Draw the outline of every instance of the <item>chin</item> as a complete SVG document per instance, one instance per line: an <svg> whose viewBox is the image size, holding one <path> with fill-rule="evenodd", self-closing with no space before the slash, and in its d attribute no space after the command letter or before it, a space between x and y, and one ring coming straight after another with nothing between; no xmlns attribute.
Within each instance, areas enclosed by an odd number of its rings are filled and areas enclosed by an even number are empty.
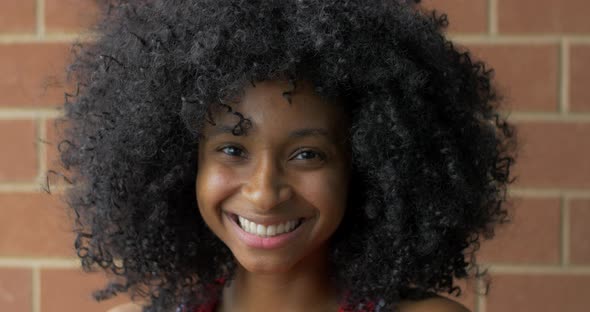
<svg viewBox="0 0 590 312"><path fill-rule="evenodd" d="M272 259L275 257L261 256L256 256L252 255L245 259L242 257L236 257L237 260L242 267L247 271L251 273L271 274L276 273L282 273L290 271L294 267L296 262L292 259Z"/></svg>

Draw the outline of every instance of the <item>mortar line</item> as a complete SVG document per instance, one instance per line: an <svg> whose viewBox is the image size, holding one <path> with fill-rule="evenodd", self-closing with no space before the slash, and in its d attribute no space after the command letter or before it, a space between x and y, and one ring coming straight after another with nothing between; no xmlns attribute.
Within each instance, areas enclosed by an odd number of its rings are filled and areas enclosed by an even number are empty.
<svg viewBox="0 0 590 312"><path fill-rule="evenodd" d="M488 21L488 33L492 36L496 36L498 33L498 4L497 0L488 0L487 4L487 8L488 14L487 13Z"/></svg>
<svg viewBox="0 0 590 312"><path fill-rule="evenodd" d="M36 30L36 38L41 39L45 37L45 31L46 33L45 26L45 0L36 0L36 21L37 25Z"/></svg>
<svg viewBox="0 0 590 312"><path fill-rule="evenodd" d="M8 258L0 257L0 267L3 268L31 268L31 269L36 267L41 268L80 268L80 263L77 258L38 258L18 257Z"/></svg>
<svg viewBox="0 0 590 312"><path fill-rule="evenodd" d="M488 271L493 274L513 274L544 275L590 275L590 266L574 266L570 265L565 267L560 264L552 265L538 265L516 264L485 264L488 265Z"/></svg>
<svg viewBox="0 0 590 312"><path fill-rule="evenodd" d="M558 44L563 38L567 39L570 43L583 44L590 44L590 35L566 34L509 34L487 35L471 34L449 33L449 38L460 43L487 44L485 45L496 44L512 44L516 45L539 44Z"/></svg>
<svg viewBox="0 0 590 312"><path fill-rule="evenodd" d="M568 198L564 196L561 199L560 203L562 211L561 237L561 262L562 266L567 267L570 265L570 215L569 202L570 202Z"/></svg>
<svg viewBox="0 0 590 312"><path fill-rule="evenodd" d="M32 312L41 312L41 286L40 267L36 266L32 268L32 302Z"/></svg>
<svg viewBox="0 0 590 312"><path fill-rule="evenodd" d="M477 292L475 306L477 312L486 312L486 296L488 295L483 294L483 292L485 288L483 279L479 278L481 279L478 279L477 288Z"/></svg>
<svg viewBox="0 0 590 312"><path fill-rule="evenodd" d="M36 182L24 182L20 183L16 182L4 183L0 183L0 194L23 193L46 194L43 188L43 184L41 184L35 181ZM65 191L72 186L53 185L51 188L51 194L54 195L62 194Z"/></svg>
<svg viewBox="0 0 590 312"><path fill-rule="evenodd" d="M522 121L556 121L569 123L570 122L590 122L590 113L575 113L575 114L556 112L516 112L509 115L508 118L509 120Z"/></svg>
<svg viewBox="0 0 590 312"><path fill-rule="evenodd" d="M42 190L40 186L35 183L27 182L17 183L19 182L11 182L9 183L0 183L0 194L7 193L40 193Z"/></svg>
<svg viewBox="0 0 590 312"><path fill-rule="evenodd" d="M0 108L0 120L30 119L41 118L58 118L63 116L63 112L59 109L39 108Z"/></svg>
<svg viewBox="0 0 590 312"><path fill-rule="evenodd" d="M449 37L452 41L462 44L494 45L500 44L504 45L508 44L515 45L527 45L554 44L558 42L560 38L553 36L515 36L507 35L509 36L497 35L470 35L454 34L450 34Z"/></svg>
<svg viewBox="0 0 590 312"><path fill-rule="evenodd" d="M43 176L46 175L47 167L46 161L47 153L47 149L46 144L47 138L45 126L46 124L45 119L41 118L36 118L35 122L36 130L36 140L37 154L37 162L38 172L36 180L38 184L42 184Z"/></svg>
<svg viewBox="0 0 590 312"><path fill-rule="evenodd" d="M569 86L570 82L569 78L570 74L570 51L569 42L566 38L562 38L560 45L560 49L559 53L560 57L560 76L559 91L560 89L559 111L563 114L567 114L569 111Z"/></svg>
<svg viewBox="0 0 590 312"><path fill-rule="evenodd" d="M567 196L568 198L585 199L590 199L590 191L583 189L578 190L572 189L552 189L548 188L544 189L513 188L508 191L510 196L526 197L537 198L554 198L562 196Z"/></svg>
<svg viewBox="0 0 590 312"><path fill-rule="evenodd" d="M570 44L590 44L590 38L587 36L563 36L563 33L562 36L568 40Z"/></svg>
<svg viewBox="0 0 590 312"><path fill-rule="evenodd" d="M84 43L91 43L96 40L97 35L92 33L76 34L78 33L53 33L49 34L44 34L42 38L36 34L29 35L25 34L4 34L0 35L0 45L6 44L31 43L69 43L77 41Z"/></svg>
<svg viewBox="0 0 590 312"><path fill-rule="evenodd" d="M563 196L559 198L559 246L559 264L563 267L567 266L566 265L565 260L565 233L564 235L566 218L565 213L565 196Z"/></svg>

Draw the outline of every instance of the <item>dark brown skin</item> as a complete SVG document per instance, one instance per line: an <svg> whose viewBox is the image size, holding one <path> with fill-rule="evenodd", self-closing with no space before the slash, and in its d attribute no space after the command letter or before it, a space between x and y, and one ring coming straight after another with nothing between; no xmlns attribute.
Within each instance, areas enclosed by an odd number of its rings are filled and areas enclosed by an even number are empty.
<svg viewBox="0 0 590 312"><path fill-rule="evenodd" d="M342 108L317 96L309 84L298 83L289 103L282 94L290 88L286 82L258 82L255 87L248 87L241 101L232 108L252 121L246 135L238 136L225 132L217 132L224 126L233 127L239 119L234 115L222 112L213 117L218 126L207 125L204 130L205 139L200 143L199 166L196 189L200 212L208 226L230 248L238 263L235 282L225 290L219 311L314 311L314 306L320 311L333 308L337 310L337 289L327 279L327 241L340 224L346 205L350 170L349 147L344 143L347 130L346 115ZM238 238L229 219L224 217L225 212L237 214L255 222L275 224L294 219L305 218L300 236L283 247L272 249L250 248Z"/></svg>
<svg viewBox="0 0 590 312"><path fill-rule="evenodd" d="M328 240L337 228L344 214L350 176L350 156L346 138L349 123L345 112L339 106L316 95L309 83L298 83L290 104L281 94L290 88L286 82L258 82L255 87L247 88L241 101L231 107L251 121L252 126L244 136L235 136L223 130L224 126L230 129L240 120L234 115L223 112L213 115L216 126L206 124L199 150L199 170L195 184L200 212L208 226L231 250L237 261L236 276L230 287L224 289L217 312L246 311L337 311L342 290L330 283L328 277ZM271 224L296 218L305 218L303 233L283 247L272 249L260 249L247 246L236 235L231 222L223 213L232 213L265 223ZM453 301L441 297L417 302L404 302L399 308L404 312L463 312L468 310ZM108 312L125 312L140 311L139 306L130 304ZM320 129L316 131L300 131L303 129ZM292 136L298 130L300 135Z"/></svg>

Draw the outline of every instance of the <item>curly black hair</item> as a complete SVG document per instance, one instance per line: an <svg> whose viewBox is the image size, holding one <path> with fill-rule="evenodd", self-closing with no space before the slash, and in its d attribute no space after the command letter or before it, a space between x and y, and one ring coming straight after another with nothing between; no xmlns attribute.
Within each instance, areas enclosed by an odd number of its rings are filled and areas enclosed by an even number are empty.
<svg viewBox="0 0 590 312"><path fill-rule="evenodd" d="M379 297L392 307L402 298L426 296L433 292L460 292L454 280L472 275L481 238L492 238L495 225L507 220L507 186L514 181L509 172L516 159L516 130L499 111L501 98L493 85L493 71L445 37L447 17L401 0L240 0L112 0L105 4L105 14L96 28L96 41L75 45L75 59L67 71L78 86L76 94L66 95L64 120L68 124L59 147L63 167L72 185L64 195L77 220L75 248L85 270L100 266L114 279L94 296L101 300L125 291L150 300L144 311L167 311L181 304L195 307L206 301L217 278L231 279L235 266L231 252L207 227L198 211L195 190L199 136L203 123L210 121L212 107L223 107L240 96L244 87L257 81L282 79L310 81L320 96L342 99L353 121L350 130L353 185L345 218L331 240L332 277L347 289L355 289L347 300L350 307Z"/></svg>

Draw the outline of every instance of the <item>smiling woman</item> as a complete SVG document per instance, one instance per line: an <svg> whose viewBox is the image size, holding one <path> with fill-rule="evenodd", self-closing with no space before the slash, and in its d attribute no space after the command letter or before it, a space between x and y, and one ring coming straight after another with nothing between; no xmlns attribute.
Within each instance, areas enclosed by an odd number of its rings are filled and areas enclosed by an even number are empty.
<svg viewBox="0 0 590 312"><path fill-rule="evenodd" d="M328 239L339 225L346 207L350 171L349 148L346 138L348 128L344 122L346 117L341 107L321 100L310 87L298 89L291 104L280 95L286 87L276 82L263 82L246 90L243 101L234 108L250 120L251 126L241 137L232 134L210 135L215 126L207 124L203 133L204 137L199 147L199 171L197 175L197 199L199 208L205 221L217 236L230 248L240 264L253 272L282 272L291 270L300 261L315 252L325 254ZM221 113L215 121L219 124L231 124L236 122L232 115ZM277 236L277 229L283 233Z"/></svg>
<svg viewBox="0 0 590 312"><path fill-rule="evenodd" d="M246 88L243 99L230 108L248 119L248 126L239 136L218 129L226 129L237 123L235 115L221 112L214 116L215 125L207 124L204 128L199 146L198 171L196 182L196 192L199 210L210 229L230 248L238 263L235 283L240 290L229 289L233 295L223 296L232 299L223 310L238 310L237 302L254 309L253 304L288 307L291 303L285 295L289 293L299 301L319 304L331 297L325 293L333 290L328 275L317 273L327 270L328 241L339 225L345 211L350 177L350 146L348 142L347 117L342 107L324 100L313 92L313 88L305 83L293 93L290 104L282 95L288 83L275 82L256 83L254 87ZM261 278L265 280L263 288L257 286ZM293 281L306 281L299 285Z"/></svg>
<svg viewBox="0 0 590 312"><path fill-rule="evenodd" d="M458 50L444 37L445 17L422 11L404 1L361 0L341 1L128 0L111 2L109 13L99 26L97 43L81 48L70 71L81 87L78 96L65 104L66 138L61 147L63 166L70 170L73 187L67 191L68 202L78 217L76 246L84 268L91 269L97 264L114 275L113 282L95 296L102 300L122 291L147 299L143 311L415 311L466 311L461 305L436 294L457 292L455 281L477 271L475 256L481 237L493 237L494 226L506 218L505 204L515 146L514 128L498 113L498 101L488 68ZM141 308L136 305L126 305L120 312Z"/></svg>

